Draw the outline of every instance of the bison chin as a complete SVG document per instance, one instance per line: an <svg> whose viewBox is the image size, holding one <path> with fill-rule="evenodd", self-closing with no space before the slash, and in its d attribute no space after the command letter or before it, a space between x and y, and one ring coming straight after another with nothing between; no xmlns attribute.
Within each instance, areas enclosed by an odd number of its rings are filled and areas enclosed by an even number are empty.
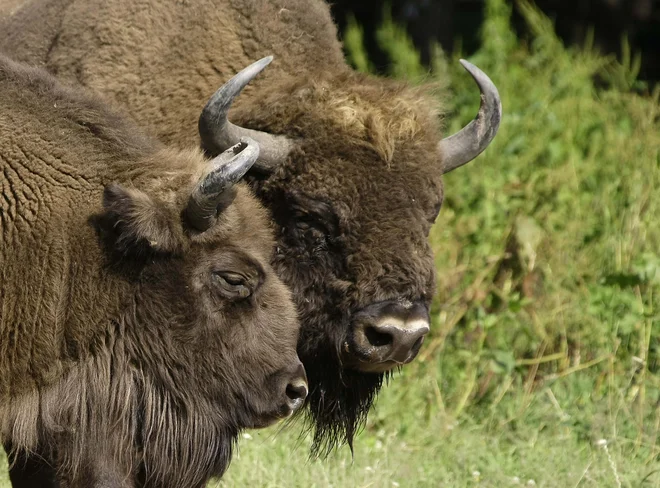
<svg viewBox="0 0 660 488"><path fill-rule="evenodd" d="M353 440L355 436L364 425L369 411L382 384L385 374L381 373L368 374L344 368L341 361L340 342L336 351L330 349L321 355L317 349L314 359L300 357L305 364L311 389L307 398L308 409L306 414L311 424L310 428L314 430L311 457L325 457L332 451L346 442L353 452Z"/></svg>

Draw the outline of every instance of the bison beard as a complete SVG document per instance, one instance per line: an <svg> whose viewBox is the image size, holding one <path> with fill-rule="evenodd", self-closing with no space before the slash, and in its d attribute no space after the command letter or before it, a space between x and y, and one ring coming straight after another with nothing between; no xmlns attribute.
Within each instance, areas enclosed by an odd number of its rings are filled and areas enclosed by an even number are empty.
<svg viewBox="0 0 660 488"><path fill-rule="evenodd" d="M367 374L343 367L342 352L351 329L351 311L355 297L355 285L339 278L345 275L345 266L332 256L342 255L331 237L315 250L296 229L296 219L290 210L301 197L294 192L282 191L279 187L271 188L263 181L253 178L253 187L273 210L273 217L281 230L280 241L274 263L279 276L293 289L305 289L309 292L294 294L300 319L307 326L301 328L298 344L298 354L306 369L310 388L306 402L305 417L308 422L307 431L313 431L311 457L327 457L333 449L346 443L353 451L353 439L363 425L384 378L385 374ZM336 224L326 205L320 202L305 201L306 210L313 210L326 227L333 228Z"/></svg>
<svg viewBox="0 0 660 488"><path fill-rule="evenodd" d="M301 359L306 362L308 378L312 386L309 396L307 414L313 425L314 432L312 448L312 456L326 457L336 447L344 443L348 444L352 453L354 437L364 425L369 411L376 397L384 378L384 374L366 374L342 368L338 351L328 351L324 357L315 356L314 361L309 361L301 354ZM334 371L340 371L339 376ZM332 365L332 369L327 366Z"/></svg>

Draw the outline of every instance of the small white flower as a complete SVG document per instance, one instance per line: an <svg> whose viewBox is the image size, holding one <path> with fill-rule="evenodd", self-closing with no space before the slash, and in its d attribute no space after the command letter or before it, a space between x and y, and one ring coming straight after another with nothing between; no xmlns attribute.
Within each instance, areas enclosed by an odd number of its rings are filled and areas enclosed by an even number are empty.
<svg viewBox="0 0 660 488"><path fill-rule="evenodd" d="M248 433L246 432L242 434L242 436L244 439L251 440L253 437Z"/></svg>
<svg viewBox="0 0 660 488"><path fill-rule="evenodd" d="M518 476L514 476L512 479L512 483L515 484L520 484L520 478Z"/></svg>
<svg viewBox="0 0 660 488"><path fill-rule="evenodd" d="M535 480L531 479L529 479L526 484L526 486L536 486L536 484Z"/></svg>
<svg viewBox="0 0 660 488"><path fill-rule="evenodd" d="M392 483L392 486L396 487L400 487L400 484L398 482L394 481L390 482Z"/></svg>
<svg viewBox="0 0 660 488"><path fill-rule="evenodd" d="M596 447L597 446L602 448L607 446L608 442L606 439L600 439L595 442Z"/></svg>

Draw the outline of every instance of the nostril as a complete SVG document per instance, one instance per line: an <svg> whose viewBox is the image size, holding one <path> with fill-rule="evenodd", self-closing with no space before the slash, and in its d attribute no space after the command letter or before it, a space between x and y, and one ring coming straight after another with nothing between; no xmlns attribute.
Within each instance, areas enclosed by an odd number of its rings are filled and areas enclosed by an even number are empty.
<svg viewBox="0 0 660 488"><path fill-rule="evenodd" d="M306 398L307 394L307 385L303 382L291 384L291 383L287 385L285 393L288 399L295 403Z"/></svg>
<svg viewBox="0 0 660 488"><path fill-rule="evenodd" d="M419 325L415 323L404 323L400 325L388 322L384 324L378 324L372 327L370 333L364 330L373 346L379 346L378 350L381 354L385 354L382 360L390 360L402 363L408 362L414 358L418 352L429 329L428 325Z"/></svg>
<svg viewBox="0 0 660 488"><path fill-rule="evenodd" d="M392 344L394 339L390 333L379 331L375 327L371 326L367 326L364 331L366 337L368 341L372 346L379 347L387 346Z"/></svg>

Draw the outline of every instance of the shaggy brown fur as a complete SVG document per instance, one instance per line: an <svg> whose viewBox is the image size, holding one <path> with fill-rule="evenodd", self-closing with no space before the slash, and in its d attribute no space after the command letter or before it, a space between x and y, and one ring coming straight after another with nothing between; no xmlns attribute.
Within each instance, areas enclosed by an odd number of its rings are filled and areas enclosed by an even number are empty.
<svg viewBox="0 0 660 488"><path fill-rule="evenodd" d="M443 201L442 162L436 149L440 136L435 97L401 83L357 74L346 65L327 4L317 0L30 0L0 28L6 35L0 46L20 59L41 64L64 79L75 80L112 98L143 126L163 140L183 146L198 141L197 119L209 95L239 70L265 55L273 54L276 60L238 97L229 119L243 126L289 136L299 142L296 149L272 175L253 174L253 188L270 209L280 230L276 266L281 277L293 289L303 324L298 349L310 379L309 411L316 425L316 450L326 450L343 441L350 441L366 415L384 375L363 372L348 366L341 352L351 345L355 316L368 305L387 300L409 300L428 307L434 292L434 265L426 237Z"/></svg>
<svg viewBox="0 0 660 488"><path fill-rule="evenodd" d="M194 184L209 166L199 151L172 151L143 136L136 127L106 109L102 103L76 89L64 88L43 71L25 67L0 56L0 372L0 435L18 454L35 449L57 463L63 486L129 486L137 476L148 486L202 486L210 476L222 474L230 459L232 444L241 428L263 426L283 416L284 386L300 363L295 352L299 328L290 294L270 266L274 242L266 210L239 184L213 227L202 234L189 229L181 215ZM256 283L249 298L232 297L219 277L226 272L238 273Z"/></svg>
<svg viewBox="0 0 660 488"><path fill-rule="evenodd" d="M23 4L25 0L0 0L0 18L4 18L9 16L13 14Z"/></svg>

